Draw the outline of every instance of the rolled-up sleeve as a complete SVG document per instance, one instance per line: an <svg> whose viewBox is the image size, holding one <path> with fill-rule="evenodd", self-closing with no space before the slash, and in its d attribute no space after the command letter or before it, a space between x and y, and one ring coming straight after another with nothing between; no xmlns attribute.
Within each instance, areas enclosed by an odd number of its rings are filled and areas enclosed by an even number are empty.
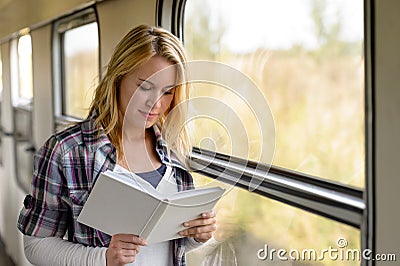
<svg viewBox="0 0 400 266"><path fill-rule="evenodd" d="M42 237L51 236L61 236L65 235L69 209L68 206L63 200L67 194L67 190L61 164L63 152L62 146L57 139L53 136L43 145L34 158L34 170L32 182L32 189L31 194L25 197L24 204L19 216L17 227L23 234Z"/></svg>

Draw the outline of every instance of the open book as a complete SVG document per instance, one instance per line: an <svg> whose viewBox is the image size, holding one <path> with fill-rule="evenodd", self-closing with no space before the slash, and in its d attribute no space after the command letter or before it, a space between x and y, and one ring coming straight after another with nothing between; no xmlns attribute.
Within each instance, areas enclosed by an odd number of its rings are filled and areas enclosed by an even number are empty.
<svg viewBox="0 0 400 266"><path fill-rule="evenodd" d="M219 187L207 188L178 192L171 195L163 195L153 188L150 184L139 177L133 178L126 174L109 171L100 174L78 218L78 222L82 223L111 235L122 233L134 234L146 239L149 244L182 237L177 233L184 229L183 222L199 218L201 213L211 211L224 192L224 189Z"/></svg>

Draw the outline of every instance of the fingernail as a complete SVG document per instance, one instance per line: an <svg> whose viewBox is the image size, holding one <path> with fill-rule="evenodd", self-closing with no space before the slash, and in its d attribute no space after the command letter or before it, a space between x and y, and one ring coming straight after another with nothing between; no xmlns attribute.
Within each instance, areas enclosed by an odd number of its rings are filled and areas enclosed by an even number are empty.
<svg viewBox="0 0 400 266"><path fill-rule="evenodd" d="M181 236L185 235L184 234L183 230L182 232L181 230L178 234Z"/></svg>
<svg viewBox="0 0 400 266"><path fill-rule="evenodd" d="M207 213L202 213L202 217L207 217Z"/></svg>
<svg viewBox="0 0 400 266"><path fill-rule="evenodd" d="M183 225L186 227L189 226L189 223L185 222Z"/></svg>

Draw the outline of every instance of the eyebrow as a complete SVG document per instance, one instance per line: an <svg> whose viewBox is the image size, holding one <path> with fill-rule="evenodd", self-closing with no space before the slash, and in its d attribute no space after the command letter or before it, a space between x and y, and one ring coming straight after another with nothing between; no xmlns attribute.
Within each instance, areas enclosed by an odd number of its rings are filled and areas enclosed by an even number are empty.
<svg viewBox="0 0 400 266"><path fill-rule="evenodd" d="M139 78L137 79L143 82L146 82L152 85L153 86L154 86L156 85L152 82L146 79ZM171 84L173 85L169 85L162 88L163 89L170 89L176 86L176 84Z"/></svg>

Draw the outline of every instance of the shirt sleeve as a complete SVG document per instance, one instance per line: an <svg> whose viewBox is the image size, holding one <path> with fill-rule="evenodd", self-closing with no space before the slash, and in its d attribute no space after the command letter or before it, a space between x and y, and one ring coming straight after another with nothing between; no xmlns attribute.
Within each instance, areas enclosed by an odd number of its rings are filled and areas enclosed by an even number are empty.
<svg viewBox="0 0 400 266"><path fill-rule="evenodd" d="M69 242L59 237L50 237L42 238L30 236L24 236L24 249L26 258L34 265L52 265L56 266L60 265L79 266L106 266L106 254L107 248L101 247L88 247L81 244ZM52 254L46 256L45 254Z"/></svg>
<svg viewBox="0 0 400 266"><path fill-rule="evenodd" d="M67 190L63 173L61 160L62 160L63 149L62 146L55 136L52 136L41 148L34 157L34 171L32 181L32 190L31 195L27 195L24 201L24 205L19 216L17 227L23 234L42 237L53 236L63 237L66 232L69 208L67 204L63 200L67 194Z"/></svg>
<svg viewBox="0 0 400 266"><path fill-rule="evenodd" d="M185 238L185 248L186 252L189 252L202 246L203 246L204 243L196 241L193 237L189 237Z"/></svg>

